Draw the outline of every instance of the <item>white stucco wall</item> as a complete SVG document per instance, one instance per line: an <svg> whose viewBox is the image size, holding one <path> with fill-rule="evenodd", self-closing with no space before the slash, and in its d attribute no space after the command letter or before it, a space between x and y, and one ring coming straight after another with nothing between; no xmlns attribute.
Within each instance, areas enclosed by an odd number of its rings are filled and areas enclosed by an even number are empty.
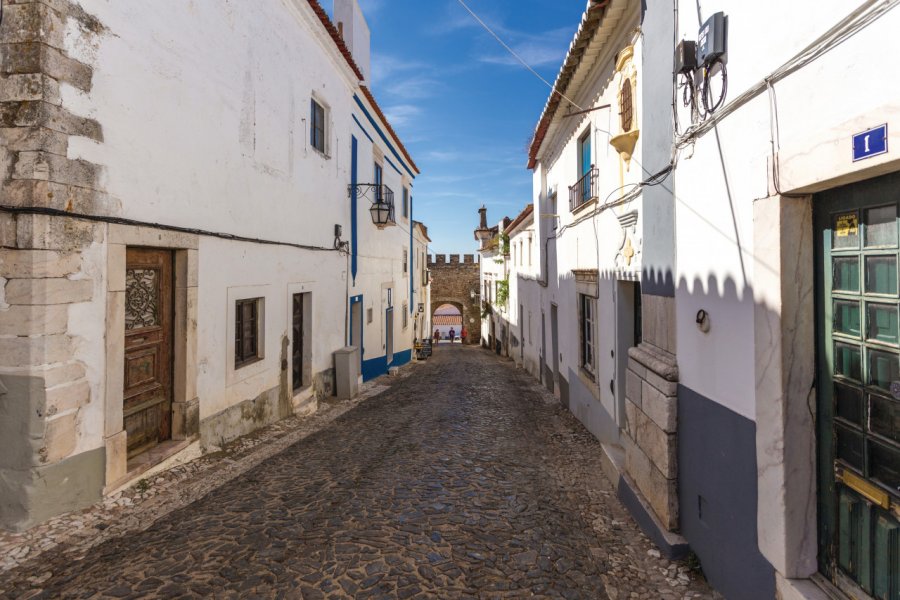
<svg viewBox="0 0 900 600"><path fill-rule="evenodd" d="M71 137L68 158L81 158L102 166L100 185L110 199L96 211L103 215L286 243L333 248L335 223L342 226L344 242L351 238L350 200L351 136L359 141L359 182L372 182L372 145L353 120L354 114L404 176L385 163L384 182L395 191L397 226L379 231L372 225L366 201L358 202L359 271L355 282L349 274L348 257L337 252L228 240L201 234L198 255L197 386L202 420L280 385L282 339L290 334L292 293L310 292L313 318L304 325L312 338L312 374L332 368L332 352L346 345L347 296L363 294L367 307L375 308L373 323L365 323L368 357L384 356L386 288L393 289L395 354L411 348L414 328L410 305L423 300L411 298L409 272L403 271L403 250L415 266L410 240L411 219L402 215L402 187L412 188L413 168L391 154L397 140L379 138L368 118L387 131L374 108L363 98L368 117L353 98L362 96L357 78L306 1L294 0L228 4L165 1L152 4L80 0L80 5L108 28L90 45L72 22L67 36L69 53L93 67L92 89L87 94L62 84L62 101L71 112L97 120L103 129L103 142ZM105 322L105 255L101 243L85 265L97 265L95 302L73 306L70 322L85 323L75 355L86 365L94 399L105 397L104 339L98 325ZM235 370L233 363L233 305L236 298L263 297L265 306L263 360ZM100 402L82 408L78 452L103 444L103 410ZM310 99L326 107L326 148L324 154L310 146ZM407 326L403 327L402 304L407 303ZM368 61L368 47L357 46ZM366 29L361 14L356 26Z"/></svg>
<svg viewBox="0 0 900 600"><path fill-rule="evenodd" d="M678 364L682 384L748 418L755 419L754 368L754 303L761 302L779 306L780 290L754 286L754 268L765 268L765 262L754 261L753 234L753 201L773 194L769 95L763 92L734 112L681 153L674 179L676 206ZM774 83L774 105L777 109L780 178L781 192L815 191L890 169L898 160L889 154L853 164L851 157L851 135L897 117L900 107L888 100L900 96L900 82L886 75L881 59L859 60L863 57L885 57L896 53L894 32L900 24L900 14L893 11L787 78ZM720 1L703 4L703 19L720 10L728 16L728 102L764 78L852 11L854 7L836 0L816 4L813 11L808 3L744 5ZM681 2L679 36L695 40L698 27L696 6ZM711 330L703 335L693 323L700 308L710 313ZM679 119L683 130L690 124L689 111L679 106ZM767 44L757 44L760 30L767 31ZM749 340L741 344L732 343L736 339ZM777 11L779 19L768 18Z"/></svg>
<svg viewBox="0 0 900 600"><path fill-rule="evenodd" d="M634 3L621 18L620 25L584 66L583 83L570 97L579 107L597 109L577 117L562 117L570 108L561 106L538 155L538 164L533 173L536 212L535 229L538 239L555 235L546 248L539 243L533 259L539 274L544 253L548 255L547 284L536 305L523 306L525 311L531 310L539 330L540 312L545 314L547 361L549 369L553 367L551 305L556 303L558 313L559 373L569 384L571 410L592 432L604 441L615 441L618 437L616 423L622 420L614 390L619 386L615 355L617 351L617 280L639 280L641 239L640 198L598 211L596 206L619 200L642 176L639 138L629 163L608 142L621 132L618 113L619 95L622 74L616 71L616 57L625 46L634 45L634 54L630 62L637 68L642 60L639 38L628 24L638 25L638 4ZM595 270L599 272L599 289L595 318L595 379L591 380L580 368L578 298L573 270ZM568 189L579 180L579 141L586 133L590 134L592 162L598 169L597 202L570 210ZM626 232L618 218L638 211L638 222ZM635 253L628 262L621 252L628 235ZM636 126L640 127L640 93L635 90L634 103ZM524 294L526 301L537 302L535 290ZM538 329L535 352L540 343ZM553 191L556 195L555 206L551 197ZM638 73L637 86L642 85Z"/></svg>

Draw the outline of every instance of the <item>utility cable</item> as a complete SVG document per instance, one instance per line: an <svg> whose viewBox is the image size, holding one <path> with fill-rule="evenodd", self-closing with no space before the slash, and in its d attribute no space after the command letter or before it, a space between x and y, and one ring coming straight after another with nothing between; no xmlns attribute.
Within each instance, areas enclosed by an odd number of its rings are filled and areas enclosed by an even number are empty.
<svg viewBox="0 0 900 600"><path fill-rule="evenodd" d="M229 240L267 245L277 245L313 251L332 252L340 252L344 251L343 243L339 248L337 244L331 247L311 245L249 237L205 230L122 218L69 212L58 209L35 207L17 207L0 205L0 210L14 214L24 214L41 215L72 218L77 220L134 226L149 227L164 230Z"/></svg>
<svg viewBox="0 0 900 600"><path fill-rule="evenodd" d="M694 139L708 132L720 121L757 96L767 91L770 86L816 60L883 16L899 4L900 0L868 0L771 73L726 104L721 109L704 121L689 128L676 141L676 146L680 148L692 143Z"/></svg>
<svg viewBox="0 0 900 600"><path fill-rule="evenodd" d="M533 68L517 53L498 36L463 0L456 0L479 24L483 28L507 51L524 67L534 75L542 82L551 89L552 92L559 95L579 110L584 110L584 109L560 91L555 89L555 86L549 82Z"/></svg>

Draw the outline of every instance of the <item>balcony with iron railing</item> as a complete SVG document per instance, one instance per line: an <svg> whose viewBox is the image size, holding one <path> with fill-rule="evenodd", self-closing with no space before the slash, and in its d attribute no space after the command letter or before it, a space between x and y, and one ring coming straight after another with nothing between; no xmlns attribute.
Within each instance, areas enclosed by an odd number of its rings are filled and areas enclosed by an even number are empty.
<svg viewBox="0 0 900 600"><path fill-rule="evenodd" d="M394 193L387 185L381 184L373 184L361 183L349 186L351 198L355 188L357 199L366 199L371 203L370 212L372 216L373 222L379 228L396 225L394 201Z"/></svg>
<svg viewBox="0 0 900 600"><path fill-rule="evenodd" d="M573 211L598 198L598 189L599 169L593 166L573 185L569 187L570 210Z"/></svg>

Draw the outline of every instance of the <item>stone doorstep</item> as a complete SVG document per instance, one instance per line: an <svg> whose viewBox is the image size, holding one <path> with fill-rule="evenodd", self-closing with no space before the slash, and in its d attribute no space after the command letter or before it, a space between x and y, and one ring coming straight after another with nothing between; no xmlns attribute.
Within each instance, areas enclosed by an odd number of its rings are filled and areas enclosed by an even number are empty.
<svg viewBox="0 0 900 600"><path fill-rule="evenodd" d="M791 579L783 577L780 573L776 572L776 599L781 600L852 600L818 573L810 579Z"/></svg>
<svg viewBox="0 0 900 600"><path fill-rule="evenodd" d="M127 472L122 478L107 485L102 492L104 496L112 495L136 483L139 479L168 469L180 462L189 462L199 455L199 434L185 440L168 440L128 461ZM190 446L197 446L192 449L198 452L195 456L193 452L187 452Z"/></svg>
<svg viewBox="0 0 900 600"><path fill-rule="evenodd" d="M678 533L668 531L659 520L633 481L628 475L623 473L619 480L617 488L617 496L633 517L640 528L660 550L664 557L670 560L682 560L688 555L690 548L686 539Z"/></svg>

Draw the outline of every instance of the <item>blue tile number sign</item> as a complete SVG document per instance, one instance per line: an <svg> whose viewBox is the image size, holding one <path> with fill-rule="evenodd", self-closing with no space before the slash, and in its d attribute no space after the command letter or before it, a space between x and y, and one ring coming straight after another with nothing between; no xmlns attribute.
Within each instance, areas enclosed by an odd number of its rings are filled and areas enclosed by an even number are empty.
<svg viewBox="0 0 900 600"><path fill-rule="evenodd" d="M888 149L887 143L887 124L883 124L863 132L853 135L853 162L874 156L886 153Z"/></svg>

